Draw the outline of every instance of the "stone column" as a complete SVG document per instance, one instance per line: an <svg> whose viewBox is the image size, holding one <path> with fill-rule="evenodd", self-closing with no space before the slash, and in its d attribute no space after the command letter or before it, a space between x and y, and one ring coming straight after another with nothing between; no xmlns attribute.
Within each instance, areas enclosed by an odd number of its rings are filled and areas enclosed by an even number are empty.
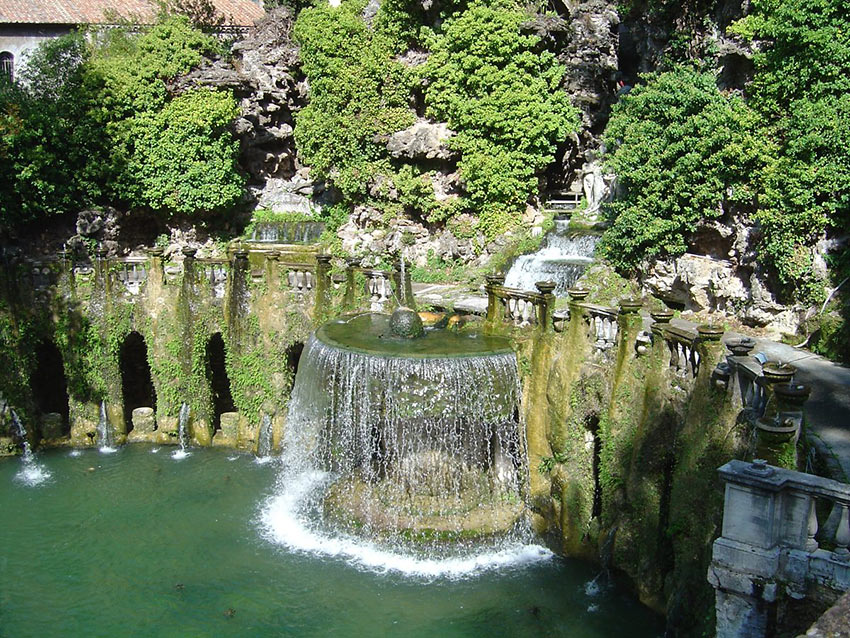
<svg viewBox="0 0 850 638"><path fill-rule="evenodd" d="M505 277L502 275L494 274L485 276L485 291L487 292L488 300L486 319L487 322L494 325L499 322L499 301L495 291L496 288L504 285Z"/></svg>
<svg viewBox="0 0 850 638"><path fill-rule="evenodd" d="M314 292L315 296L314 317L322 317L322 313L328 310L330 305L330 297L331 283L330 276L331 260L332 256L328 254L318 254L316 257L317 261L316 278Z"/></svg>
<svg viewBox="0 0 850 638"><path fill-rule="evenodd" d="M541 281L534 284L540 294L544 296L544 303L538 307L538 322L541 329L544 333L553 331L552 314L554 310L555 298L553 292L557 284L552 281Z"/></svg>
<svg viewBox="0 0 850 638"><path fill-rule="evenodd" d="M356 268L360 266L360 260L356 258L348 258L346 261L346 274L344 302L345 310L348 311L353 310L357 299L356 282Z"/></svg>

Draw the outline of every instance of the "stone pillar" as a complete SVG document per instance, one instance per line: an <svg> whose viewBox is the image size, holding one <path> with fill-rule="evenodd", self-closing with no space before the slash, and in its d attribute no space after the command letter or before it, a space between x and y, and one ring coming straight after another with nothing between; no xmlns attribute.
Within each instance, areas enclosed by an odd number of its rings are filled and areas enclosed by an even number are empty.
<svg viewBox="0 0 850 638"><path fill-rule="evenodd" d="M314 317L321 317L323 312L329 310L331 283L330 276L331 260L332 256L328 254L319 254L316 256L317 262L316 279L314 291L315 296Z"/></svg>
<svg viewBox="0 0 850 638"><path fill-rule="evenodd" d="M275 294L278 292L280 283L278 262L281 254L278 250L271 250L266 253L265 268L265 274L267 285L267 294Z"/></svg>
<svg viewBox="0 0 850 638"><path fill-rule="evenodd" d="M164 250L159 247L154 247L147 251L149 259L149 273L148 275L149 279L162 283L164 282L164 275L163 260Z"/></svg>
<svg viewBox="0 0 850 638"><path fill-rule="evenodd" d="M349 311L354 309L357 297L356 284L356 268L360 266L360 260L356 258L350 258L346 260L346 276L344 302L345 310Z"/></svg>
<svg viewBox="0 0 850 638"><path fill-rule="evenodd" d="M757 436L755 455L766 460L771 464L795 470L797 462L796 445L800 435L803 418L803 407L810 394L810 388L806 385L786 383L774 383L769 404L764 416L755 421Z"/></svg>
<svg viewBox="0 0 850 638"><path fill-rule="evenodd" d="M496 288L504 285L505 277L502 275L495 274L485 276L485 288L488 298L486 321L491 324L496 324L499 320L499 301L495 291Z"/></svg>
<svg viewBox="0 0 850 638"><path fill-rule="evenodd" d="M553 331L552 314L554 310L555 298L553 292L557 284L552 281L541 281L534 284L540 294L544 296L544 303L538 307L538 322L541 329L544 333Z"/></svg>

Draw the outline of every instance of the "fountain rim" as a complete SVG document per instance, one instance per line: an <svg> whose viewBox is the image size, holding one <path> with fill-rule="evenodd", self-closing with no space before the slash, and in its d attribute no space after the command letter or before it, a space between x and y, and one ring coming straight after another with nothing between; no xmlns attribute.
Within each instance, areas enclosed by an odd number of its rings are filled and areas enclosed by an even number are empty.
<svg viewBox="0 0 850 638"><path fill-rule="evenodd" d="M505 340L505 346L501 348L495 348L474 352L417 353L413 352L397 353L355 346L343 343L329 336L325 328L339 321L340 316L319 326L313 333L314 338L325 345L342 350L380 358L391 359L441 360L450 359L464 359L506 355L517 355L508 340L496 335L491 337ZM349 320L365 315L386 313L364 312L351 316ZM427 328L425 336L416 338L416 341L427 338L435 330Z"/></svg>

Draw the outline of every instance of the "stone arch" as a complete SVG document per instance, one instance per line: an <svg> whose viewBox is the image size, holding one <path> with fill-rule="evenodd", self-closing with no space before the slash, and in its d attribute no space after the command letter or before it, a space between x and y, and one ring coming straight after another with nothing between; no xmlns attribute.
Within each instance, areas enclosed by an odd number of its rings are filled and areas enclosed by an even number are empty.
<svg viewBox="0 0 850 638"><path fill-rule="evenodd" d="M10 81L14 81L14 55L8 51L2 51L0 54L0 74L6 77Z"/></svg>
<svg viewBox="0 0 850 638"><path fill-rule="evenodd" d="M36 406L43 419L44 433L45 438L54 438L58 436L64 436L70 434L69 409L69 400L63 359L57 345L51 340L43 340L35 347L35 367L30 377L30 384ZM60 423L52 423L44 422L45 415L60 414Z"/></svg>
<svg viewBox="0 0 850 638"><path fill-rule="evenodd" d="M212 418L213 431L220 430L221 413L237 411L232 397L230 382L226 367L226 346L221 332L216 332L208 338L205 349L207 377L212 397L212 405L213 409Z"/></svg>
<svg viewBox="0 0 850 638"><path fill-rule="evenodd" d="M297 372L300 360L300 358L304 348L304 343L299 341L300 342L295 342L288 346L285 352L286 360L286 366L287 370L290 374L288 390L291 392Z"/></svg>
<svg viewBox="0 0 850 638"><path fill-rule="evenodd" d="M131 331L124 339L121 345L119 355L119 364L121 375L124 418L127 432L133 430L132 413L135 408L144 407L150 407L156 410L156 393L152 378L151 369L147 358L148 351L146 342L143 336L137 331Z"/></svg>

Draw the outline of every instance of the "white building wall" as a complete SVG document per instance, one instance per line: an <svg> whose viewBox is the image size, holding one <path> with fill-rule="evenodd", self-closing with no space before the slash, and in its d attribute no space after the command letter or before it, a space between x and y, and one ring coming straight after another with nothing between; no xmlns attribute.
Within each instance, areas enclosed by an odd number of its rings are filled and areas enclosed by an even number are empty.
<svg viewBox="0 0 850 638"><path fill-rule="evenodd" d="M0 26L0 53L9 52L14 56L14 74L17 79L26 64L27 55L42 42L68 33L72 30L72 26L36 25L14 25L6 24Z"/></svg>

